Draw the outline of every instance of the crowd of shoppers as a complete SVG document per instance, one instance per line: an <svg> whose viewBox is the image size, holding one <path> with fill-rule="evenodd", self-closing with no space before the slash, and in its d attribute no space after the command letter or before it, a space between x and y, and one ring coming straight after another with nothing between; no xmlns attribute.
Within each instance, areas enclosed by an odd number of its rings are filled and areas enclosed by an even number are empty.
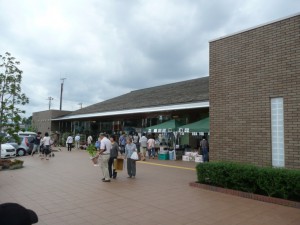
<svg viewBox="0 0 300 225"><path fill-rule="evenodd" d="M136 161L139 160L145 161L148 155L148 159L154 159L155 155L155 139L154 135L150 135L147 139L145 132L140 136L135 132L127 136L125 132L123 132L119 138L115 135L109 137L104 133L100 133L98 139L96 139L95 146L98 151L97 155L98 161L101 165L102 177L102 182L111 182L111 179L117 179L117 172L114 166L114 162L119 158L126 160L128 178L135 178L136 174ZM53 143L47 131L43 138L40 131L37 135L33 141L34 147L33 146L32 157L36 151L40 154L41 159L49 160L51 145ZM203 156L203 161L208 163L209 159L208 155L209 147L208 142L205 137L199 143ZM74 139L70 133L66 140L68 151L71 151L73 146L73 142L75 139L75 147L79 149L80 136L78 133ZM93 138L90 134L87 139L87 145L93 145ZM138 159L131 157L135 152L139 157Z"/></svg>

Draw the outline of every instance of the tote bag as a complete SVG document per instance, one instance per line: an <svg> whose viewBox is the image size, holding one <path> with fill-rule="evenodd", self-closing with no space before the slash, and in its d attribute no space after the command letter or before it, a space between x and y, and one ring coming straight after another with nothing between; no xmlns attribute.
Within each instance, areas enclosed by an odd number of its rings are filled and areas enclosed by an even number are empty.
<svg viewBox="0 0 300 225"><path fill-rule="evenodd" d="M133 160L137 160L135 161L139 160L139 157L136 151L134 151L131 156L130 158Z"/></svg>

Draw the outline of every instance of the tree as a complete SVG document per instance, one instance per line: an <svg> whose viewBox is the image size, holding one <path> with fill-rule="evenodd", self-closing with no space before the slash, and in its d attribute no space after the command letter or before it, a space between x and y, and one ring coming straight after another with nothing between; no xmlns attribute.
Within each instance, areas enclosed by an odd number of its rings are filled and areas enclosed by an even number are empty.
<svg viewBox="0 0 300 225"><path fill-rule="evenodd" d="M26 117L22 118L22 124L23 124L25 128L22 130L27 131L35 131L33 127L32 126L32 116L29 116L27 119Z"/></svg>
<svg viewBox="0 0 300 225"><path fill-rule="evenodd" d="M23 71L22 71L16 66L20 64L14 57L12 57L10 53L6 52L4 56L0 55L0 131L6 130L7 133L13 136L20 130L20 123L23 119L20 115L26 113L18 107L21 105L29 104L29 100L24 93L21 93L21 87L22 75ZM5 136L0 136L0 144L5 142ZM1 144L0 147L1 150Z"/></svg>

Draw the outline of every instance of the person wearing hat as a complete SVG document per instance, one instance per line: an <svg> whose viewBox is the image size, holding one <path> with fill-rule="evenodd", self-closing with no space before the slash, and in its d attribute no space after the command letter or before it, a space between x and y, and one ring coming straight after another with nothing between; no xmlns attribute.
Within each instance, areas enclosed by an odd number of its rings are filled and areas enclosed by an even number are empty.
<svg viewBox="0 0 300 225"><path fill-rule="evenodd" d="M0 224L3 225L29 225L34 224L38 222L38 218L37 214L33 211L22 206L16 203L3 203L5 204L0 204Z"/></svg>

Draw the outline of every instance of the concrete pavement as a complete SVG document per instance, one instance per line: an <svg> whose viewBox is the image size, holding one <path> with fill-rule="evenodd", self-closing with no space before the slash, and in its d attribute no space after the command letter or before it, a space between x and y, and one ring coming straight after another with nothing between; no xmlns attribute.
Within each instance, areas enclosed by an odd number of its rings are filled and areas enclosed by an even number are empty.
<svg viewBox="0 0 300 225"><path fill-rule="evenodd" d="M210 224L235 225L298 225L300 220L300 210L283 206L233 196L190 187L189 182L196 180L195 164L191 162L151 160L137 163L137 173L135 179L129 179L125 171L118 173L118 178L108 183L101 182L101 168L93 166L87 153L81 150L73 150L69 153L64 147L62 152L55 153L56 156L48 161L39 159L38 156L26 156L21 158L25 160L23 169L0 171L0 203L9 202L16 202L35 211L39 218L38 225L63 225L67 224L102 225L165 225L169 224L176 225L206 225Z"/></svg>

